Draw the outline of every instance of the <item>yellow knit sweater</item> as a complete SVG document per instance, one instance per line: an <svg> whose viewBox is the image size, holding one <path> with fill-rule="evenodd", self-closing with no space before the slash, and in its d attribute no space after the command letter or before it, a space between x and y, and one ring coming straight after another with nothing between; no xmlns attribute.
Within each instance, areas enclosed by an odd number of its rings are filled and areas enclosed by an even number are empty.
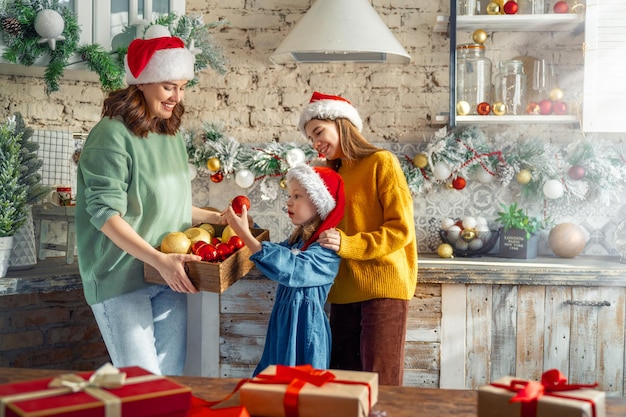
<svg viewBox="0 0 626 417"><path fill-rule="evenodd" d="M344 218L338 227L341 235L341 245L338 253L342 259L337 277L328 297L330 303L345 304L379 298L411 299L414 295L417 279L418 257L413 212L413 201L404 175L397 159L391 152L381 150L351 165L344 163L339 171L344 181L346 202Z"/></svg>

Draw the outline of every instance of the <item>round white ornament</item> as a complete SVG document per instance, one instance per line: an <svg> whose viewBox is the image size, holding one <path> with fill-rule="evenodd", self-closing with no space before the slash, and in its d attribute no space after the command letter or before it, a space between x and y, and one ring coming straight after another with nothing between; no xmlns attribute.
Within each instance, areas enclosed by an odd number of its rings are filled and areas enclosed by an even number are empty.
<svg viewBox="0 0 626 417"><path fill-rule="evenodd" d="M436 179L441 181L445 180L450 177L451 173L450 167L444 162L438 161L440 162L435 163L434 167L433 168L433 174Z"/></svg>
<svg viewBox="0 0 626 417"><path fill-rule="evenodd" d="M50 49L55 50L57 40L65 40L65 38L62 34L65 26L64 20L60 13L51 9L42 9L37 15L34 22L34 26L36 33L42 37L37 43L41 43L48 42Z"/></svg>
<svg viewBox="0 0 626 417"><path fill-rule="evenodd" d="M251 171L250 171L246 169L241 169L243 170L238 171L235 176L235 181L238 186L242 188L249 188L254 182L254 176Z"/></svg>
<svg viewBox="0 0 626 417"><path fill-rule="evenodd" d="M552 179L545 182L543 188L543 192L546 197L550 199L558 199L563 195L564 191L563 186L560 181L555 179Z"/></svg>

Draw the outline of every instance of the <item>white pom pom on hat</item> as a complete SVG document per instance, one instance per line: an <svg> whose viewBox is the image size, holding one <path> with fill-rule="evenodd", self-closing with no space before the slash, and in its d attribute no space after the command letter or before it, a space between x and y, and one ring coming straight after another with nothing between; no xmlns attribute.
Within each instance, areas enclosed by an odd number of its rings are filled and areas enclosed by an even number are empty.
<svg viewBox="0 0 626 417"><path fill-rule="evenodd" d="M347 99L337 96L323 94L318 92L314 92L308 104L301 113L298 126L301 133L306 137L305 125L312 119L330 120L334 120L338 118L343 118L347 119L361 132L363 124L358 112Z"/></svg>
<svg viewBox="0 0 626 417"><path fill-rule="evenodd" d="M160 25L152 25L146 31L144 39L136 39L131 42L124 60L125 61L126 81L128 85L144 84L170 81L189 80L194 79L194 69L195 59L194 54L187 49L182 39L171 36L167 27Z"/></svg>

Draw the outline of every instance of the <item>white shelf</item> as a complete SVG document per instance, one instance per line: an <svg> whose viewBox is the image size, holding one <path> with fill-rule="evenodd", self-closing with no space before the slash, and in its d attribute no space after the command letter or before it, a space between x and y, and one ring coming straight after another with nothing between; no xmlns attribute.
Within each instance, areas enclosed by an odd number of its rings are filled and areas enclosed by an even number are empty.
<svg viewBox="0 0 626 417"><path fill-rule="evenodd" d="M574 29L580 24L584 22L584 15L576 13L568 13L566 14L521 15L486 15L464 16L457 16L457 31L469 32L478 29L482 29L486 31L505 31L509 32L520 31L524 32L537 31L569 31ZM445 16L438 16L434 30L436 32L447 32L449 28L449 17Z"/></svg>
<svg viewBox="0 0 626 417"><path fill-rule="evenodd" d="M488 115L484 116L478 115L473 116L456 116L456 125L473 123L488 124L501 124L505 123L516 124L574 124L578 123L578 117L571 115L526 115L510 116L502 115L504 116Z"/></svg>

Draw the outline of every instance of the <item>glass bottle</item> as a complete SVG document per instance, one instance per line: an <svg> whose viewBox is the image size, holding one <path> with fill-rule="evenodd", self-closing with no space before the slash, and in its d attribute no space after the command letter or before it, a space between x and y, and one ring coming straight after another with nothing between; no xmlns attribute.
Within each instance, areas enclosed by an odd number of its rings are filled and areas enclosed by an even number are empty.
<svg viewBox="0 0 626 417"><path fill-rule="evenodd" d="M503 103L506 107L505 115L520 115L525 114L526 100L526 76L524 73L523 62L520 60L506 60L498 63L497 67L498 71L494 78L494 88L495 92L494 103Z"/></svg>
<svg viewBox="0 0 626 417"><path fill-rule="evenodd" d="M491 103L491 89L492 63L490 59L485 56L485 45L476 43L457 45L456 74L456 94L457 114L462 115L477 115L477 104L484 102Z"/></svg>

